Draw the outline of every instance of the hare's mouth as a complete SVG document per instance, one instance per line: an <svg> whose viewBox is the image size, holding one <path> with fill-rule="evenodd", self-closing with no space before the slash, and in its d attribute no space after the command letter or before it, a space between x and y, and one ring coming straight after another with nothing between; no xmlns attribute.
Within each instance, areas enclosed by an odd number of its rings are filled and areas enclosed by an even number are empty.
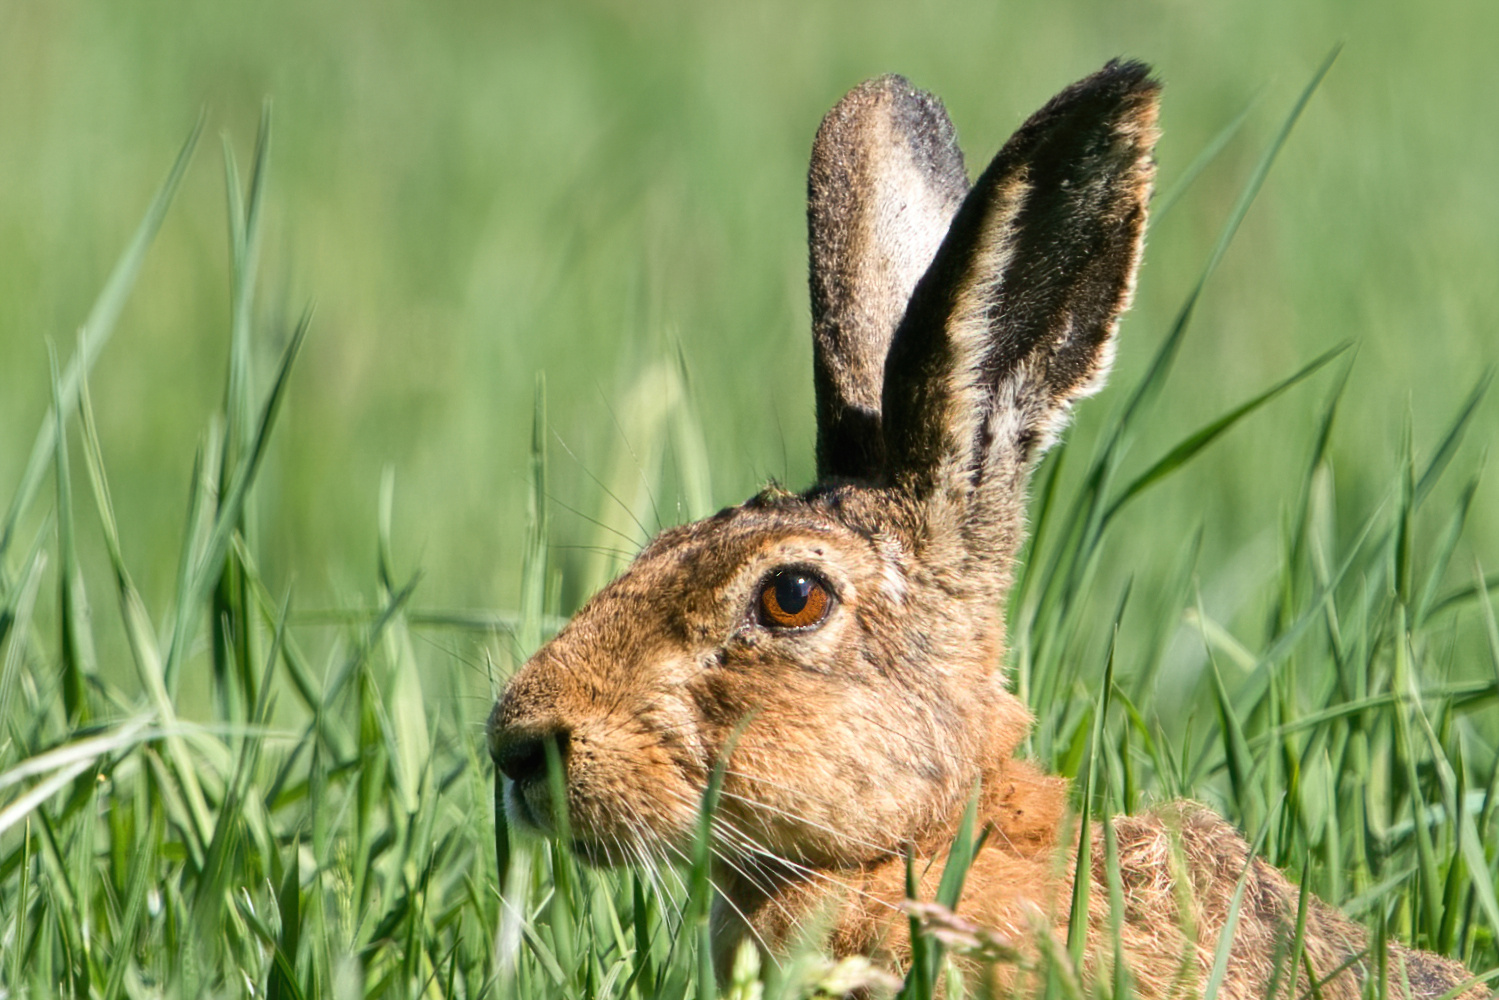
<svg viewBox="0 0 1499 1000"><path fill-rule="evenodd" d="M547 823L542 819L528 802L521 782L506 779L504 787L504 802L506 815L513 825L541 835L548 835L552 833Z"/></svg>

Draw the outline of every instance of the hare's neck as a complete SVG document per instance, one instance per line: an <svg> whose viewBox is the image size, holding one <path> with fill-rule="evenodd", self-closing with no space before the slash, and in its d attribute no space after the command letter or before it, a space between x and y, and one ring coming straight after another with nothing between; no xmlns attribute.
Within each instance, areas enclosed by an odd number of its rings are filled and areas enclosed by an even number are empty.
<svg viewBox="0 0 1499 1000"><path fill-rule="evenodd" d="M984 775L980 815L991 827L990 839L1006 852L1026 856L1044 852L1049 855L1056 846L1059 830L1063 829L1068 808L1068 783L1066 779L1045 773L1030 760L1010 758L1001 762Z"/></svg>
<svg viewBox="0 0 1499 1000"><path fill-rule="evenodd" d="M774 865L724 867L714 873L720 896L714 911L714 948L720 976L726 975L740 942L748 939L764 950L782 954L802 940L826 936L824 947L839 957L856 954L900 961L907 955L907 920L899 905L905 898L907 865L903 855L893 854L856 867L820 870ZM1008 924L1023 908L1051 909L1057 894L1059 873L1067 867L1057 865L1058 831L1066 826L1067 781L1044 773L1029 761L1010 759L995 766L984 777L979 821L990 829L984 848L968 872L964 911L977 904L992 924ZM915 845L920 897L932 900L961 817L961 809L943 828L932 831Z"/></svg>

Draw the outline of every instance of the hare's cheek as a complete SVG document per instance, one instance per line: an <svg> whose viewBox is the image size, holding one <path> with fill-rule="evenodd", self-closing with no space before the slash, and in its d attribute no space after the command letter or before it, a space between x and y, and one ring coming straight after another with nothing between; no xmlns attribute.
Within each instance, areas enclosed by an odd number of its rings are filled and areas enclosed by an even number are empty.
<svg viewBox="0 0 1499 1000"><path fill-rule="evenodd" d="M741 785L731 788L765 840L785 855L796 844L804 856L859 860L889 850L911 835L926 808L946 814L954 789L966 790L947 763L955 756L935 715L910 697L875 683L823 684L820 698L812 690L766 711L747 730L735 758L735 774Z"/></svg>

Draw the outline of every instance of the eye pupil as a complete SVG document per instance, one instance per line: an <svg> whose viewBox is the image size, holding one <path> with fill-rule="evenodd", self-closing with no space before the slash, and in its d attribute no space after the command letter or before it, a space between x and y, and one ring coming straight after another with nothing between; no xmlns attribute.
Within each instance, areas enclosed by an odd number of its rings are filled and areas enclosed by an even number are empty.
<svg viewBox="0 0 1499 1000"><path fill-rule="evenodd" d="M761 623L772 628L791 629L809 628L820 624L831 608L832 599L826 584L813 574L794 570L783 570L766 579L761 587L759 598Z"/></svg>
<svg viewBox="0 0 1499 1000"><path fill-rule="evenodd" d="M782 611L789 615L796 615L804 610L815 584L810 578L801 574L786 574L777 578L774 585L776 601Z"/></svg>

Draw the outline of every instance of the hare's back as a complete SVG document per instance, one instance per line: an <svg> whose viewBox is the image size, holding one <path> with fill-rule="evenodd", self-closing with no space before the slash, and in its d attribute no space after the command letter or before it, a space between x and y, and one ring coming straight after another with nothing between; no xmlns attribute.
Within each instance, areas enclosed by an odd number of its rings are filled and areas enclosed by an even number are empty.
<svg viewBox="0 0 1499 1000"><path fill-rule="evenodd" d="M1232 941L1223 987L1224 995L1249 1000L1287 993L1301 890L1276 868L1253 854L1239 831L1209 808L1193 802L1177 802L1140 815L1113 818L1124 910L1125 953L1137 957L1130 967L1141 995L1166 995L1184 979L1204 984L1225 929ZM1366 981L1376 975L1379 965L1366 929L1313 895L1307 899L1303 965L1296 973L1296 997L1308 994L1307 965L1317 979L1316 990L1324 1000L1356 1000L1364 995ZM1410 949L1390 941L1386 965L1390 995L1436 1000L1473 978L1463 965L1431 953ZM1109 883L1101 830L1093 854L1094 904L1091 922L1100 934L1110 934ZM1463 995L1488 996L1486 991L1476 986Z"/></svg>

